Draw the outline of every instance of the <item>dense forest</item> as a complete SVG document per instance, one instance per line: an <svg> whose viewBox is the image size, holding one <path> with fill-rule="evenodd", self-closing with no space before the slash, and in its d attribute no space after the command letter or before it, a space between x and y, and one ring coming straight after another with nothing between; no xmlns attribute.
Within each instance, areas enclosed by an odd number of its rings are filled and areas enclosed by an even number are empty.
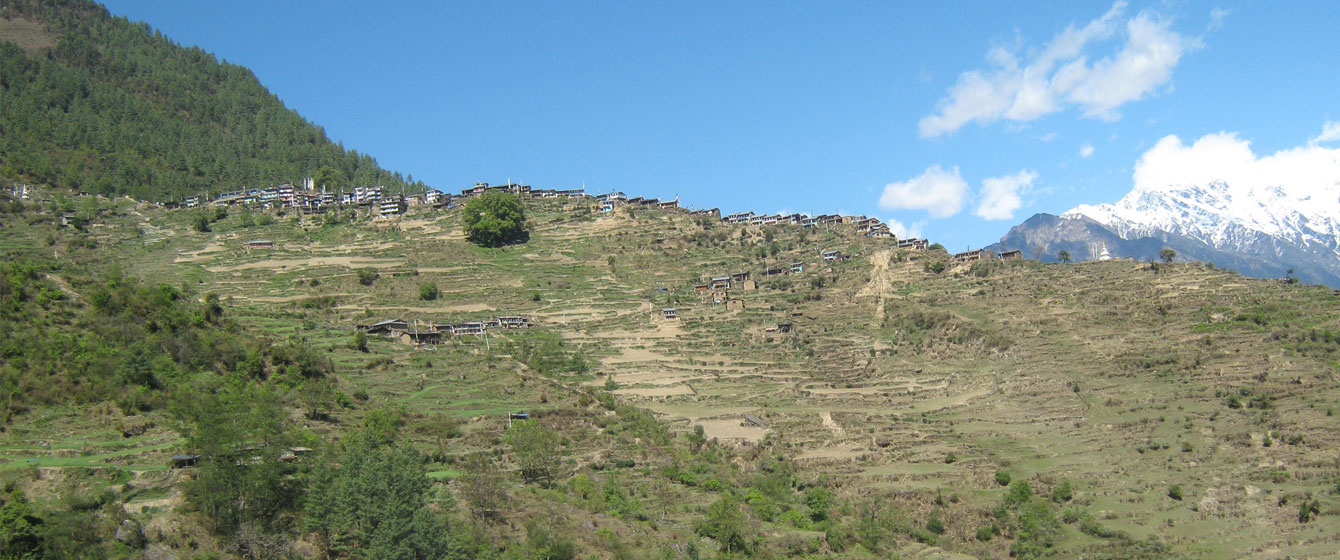
<svg viewBox="0 0 1340 560"><path fill-rule="evenodd" d="M0 180L54 184L81 191L156 200L297 181L328 165L340 185L381 185L421 190L425 185L379 167L371 156L346 149L330 140L322 129L288 108L244 67L218 61L215 56L197 47L181 47L147 24L111 16L103 6L87 1L48 2L21 0L0 4Z"/></svg>

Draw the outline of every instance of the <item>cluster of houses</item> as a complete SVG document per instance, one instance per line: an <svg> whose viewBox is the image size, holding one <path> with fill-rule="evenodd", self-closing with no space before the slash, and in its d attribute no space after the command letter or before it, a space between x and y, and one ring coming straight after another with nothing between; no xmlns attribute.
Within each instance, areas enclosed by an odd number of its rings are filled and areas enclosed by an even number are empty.
<svg viewBox="0 0 1340 560"><path fill-rule="evenodd" d="M458 207L462 200L492 192L503 192L534 199L567 198L594 199L602 212L609 213L620 207L644 207L665 210L679 210L694 216L704 216L735 224L767 226L772 225L795 225L805 227L828 227L840 225L851 227L870 238L895 238L889 227L877 218L834 214L811 216L804 214L772 215L743 212L722 216L719 209L689 210L681 207L678 198L671 200L636 196L630 197L621 191L589 196L584 189L535 189L530 186L510 181L497 185L479 182L454 196L434 189L418 195L391 194L382 186L362 186L336 193L316 189L311 178L306 178L299 187L287 183L274 187L226 192L215 197L212 201L200 196L187 197L183 201L164 203L168 207L193 207L207 203L218 206L239 205L262 208L293 208L305 214L321 214L331 208L343 206L372 207L379 218L394 218L417 206L429 206L439 209ZM899 241L900 248L926 248L926 239L905 239Z"/></svg>
<svg viewBox="0 0 1340 560"><path fill-rule="evenodd" d="M440 208L450 205L451 197L434 189L418 195L391 194L383 186L357 186L348 191L330 192L324 188L318 190L313 183L313 179L307 177L299 187L288 183L266 188L246 189L222 193L210 200L200 196L187 197L180 202L172 201L163 204L167 208L190 208L206 204L217 206L241 206L266 209L273 208L291 208L305 215L322 214L333 208L344 207L363 207L373 209L378 217L389 218L405 213L411 206L428 205Z"/></svg>
<svg viewBox="0 0 1340 560"><path fill-rule="evenodd" d="M356 325L356 330L369 334L393 339L397 338L406 343L416 345L429 345L442 343L446 336L475 335L482 334L491 329L518 329L533 326L527 317L511 315L513 316L500 316L487 320L450 323L434 323L420 326L417 321L412 324L402 319L390 319L367 325Z"/></svg>

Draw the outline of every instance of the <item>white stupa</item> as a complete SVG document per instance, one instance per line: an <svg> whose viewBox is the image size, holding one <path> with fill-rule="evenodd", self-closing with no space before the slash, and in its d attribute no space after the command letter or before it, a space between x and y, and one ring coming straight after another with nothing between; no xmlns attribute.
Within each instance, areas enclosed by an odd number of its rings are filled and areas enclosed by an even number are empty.
<svg viewBox="0 0 1340 560"><path fill-rule="evenodd" d="M1108 261L1112 259L1112 257L1108 251L1108 250L1104 241L1098 259L1100 261Z"/></svg>

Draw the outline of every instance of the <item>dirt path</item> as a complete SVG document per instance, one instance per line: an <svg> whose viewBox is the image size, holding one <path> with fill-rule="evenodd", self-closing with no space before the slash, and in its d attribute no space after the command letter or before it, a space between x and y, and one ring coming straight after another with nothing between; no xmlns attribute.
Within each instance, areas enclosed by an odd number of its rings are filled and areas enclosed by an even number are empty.
<svg viewBox="0 0 1340 560"><path fill-rule="evenodd" d="M875 310L879 325L883 323L885 316L885 297L891 290L891 285L889 279L889 263L891 256L891 250L885 249L876 252L869 257L872 266L870 281L856 293L857 297L874 297L876 306Z"/></svg>
<svg viewBox="0 0 1340 560"><path fill-rule="evenodd" d="M819 414L820 415L823 426L833 431L837 437L841 437L845 435L843 428L838 424L836 422L833 417L831 412L826 411Z"/></svg>

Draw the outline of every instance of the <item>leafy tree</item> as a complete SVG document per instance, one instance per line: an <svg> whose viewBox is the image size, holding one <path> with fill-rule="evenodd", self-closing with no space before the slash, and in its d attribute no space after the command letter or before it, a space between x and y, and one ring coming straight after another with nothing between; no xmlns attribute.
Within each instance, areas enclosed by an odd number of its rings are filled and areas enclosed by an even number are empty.
<svg viewBox="0 0 1340 560"><path fill-rule="evenodd" d="M0 499L0 560L22 560L35 559L41 557L43 520L34 513L29 502L20 490L16 489Z"/></svg>
<svg viewBox="0 0 1340 560"><path fill-rule="evenodd" d="M369 351L368 344L368 338L365 332L361 330L355 332L351 346L359 352L367 353Z"/></svg>
<svg viewBox="0 0 1340 560"><path fill-rule="evenodd" d="M705 434L705 430L702 425L695 425L692 431L688 435L688 441L693 452L698 453L707 441Z"/></svg>
<svg viewBox="0 0 1340 560"><path fill-rule="evenodd" d="M705 517L696 525L696 533L711 538L717 541L722 550L728 553L741 552L749 552L749 539L747 535L748 527L740 501L728 492L709 507Z"/></svg>
<svg viewBox="0 0 1340 560"><path fill-rule="evenodd" d="M370 268L359 268L356 272L359 283L365 286L371 286L379 276L377 272Z"/></svg>
<svg viewBox="0 0 1340 560"><path fill-rule="evenodd" d="M286 415L272 392L264 387L244 382L239 379L223 380L209 374L203 374L180 393L180 400L171 410L179 422L188 448L202 455L196 479L186 484L189 502L205 515L211 528L218 533L233 534L246 524L269 530L276 528L294 508L300 489L292 475L292 466L277 460L293 441Z"/></svg>
<svg viewBox="0 0 1340 560"><path fill-rule="evenodd" d="M1165 263L1172 263L1176 256L1177 252L1170 248L1163 248L1159 253L1160 259Z"/></svg>
<svg viewBox="0 0 1340 560"><path fill-rule="evenodd" d="M1060 250L1057 256L1058 260L1063 263L1071 263L1072 259L1071 255L1068 250Z"/></svg>
<svg viewBox="0 0 1340 560"><path fill-rule="evenodd" d="M531 482L536 482L547 486L552 484L560 466L560 456L558 452L558 434L543 426L533 419L515 422L505 435L505 441L512 449L515 460L521 471L523 478Z"/></svg>
<svg viewBox="0 0 1340 560"><path fill-rule="evenodd" d="M427 282L419 285L419 296L421 300L429 301L436 300L439 295L439 290L435 283Z"/></svg>
<svg viewBox="0 0 1340 560"><path fill-rule="evenodd" d="M526 242L529 235L523 206L519 198L514 194L492 191L471 199L465 206L463 213L464 229L468 240L484 247L499 247L510 244Z"/></svg>
<svg viewBox="0 0 1340 560"><path fill-rule="evenodd" d="M466 457L462 465L462 473L459 479L460 494L470 514L481 519L495 520L500 518L509 501L502 472L486 453L478 452Z"/></svg>
<svg viewBox="0 0 1340 560"><path fill-rule="evenodd" d="M307 505L307 528L323 533L336 556L376 559L387 558L416 559L459 558L463 556L452 544L446 518L432 509L428 499L430 487L422 455L410 447L388 443L378 435L365 431L353 437L340 453L321 464L313 474L311 492Z"/></svg>

